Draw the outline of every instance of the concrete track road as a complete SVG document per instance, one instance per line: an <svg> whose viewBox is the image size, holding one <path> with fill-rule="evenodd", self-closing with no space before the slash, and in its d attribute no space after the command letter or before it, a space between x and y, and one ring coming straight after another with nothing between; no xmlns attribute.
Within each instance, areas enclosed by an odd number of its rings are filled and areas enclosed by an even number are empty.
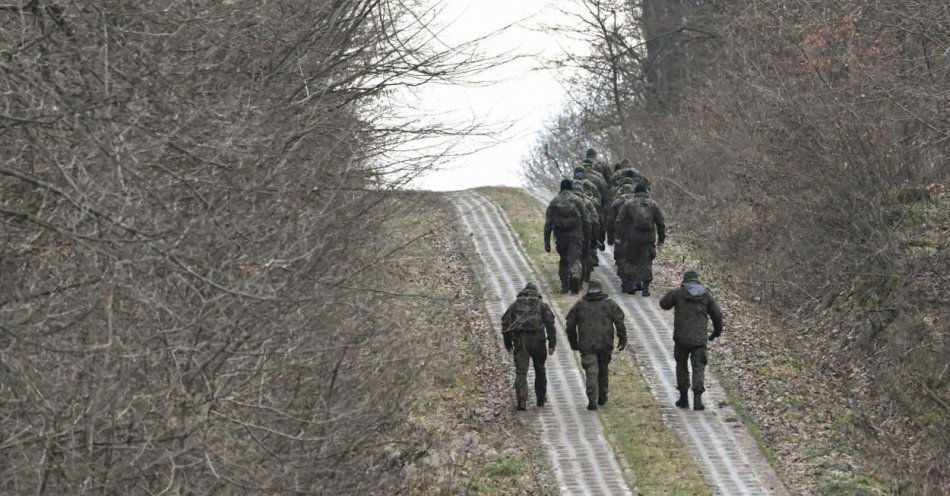
<svg viewBox="0 0 950 496"><path fill-rule="evenodd" d="M724 393L713 375L707 375L706 411L681 410L672 405L676 398L672 335L672 312L662 312L655 298L622 295L609 251L602 254L594 276L604 282L607 290L626 313L630 349L635 353L645 378L660 407L664 420L680 435L712 491L724 495L786 495L786 491L734 411L726 405ZM558 315L559 341L558 351L548 362L549 404L540 410L528 408L541 419L542 437L563 494L595 495L600 494L621 495L632 494L622 478L622 472L606 439L598 416L586 410L582 373L568 347L563 331L563 316L567 309L555 309ZM469 232L483 265L485 297L497 328L500 316L527 281L536 281L546 295L551 291L529 261L501 208L475 192L461 192L451 196ZM532 195L545 204L550 195L533 190Z"/></svg>

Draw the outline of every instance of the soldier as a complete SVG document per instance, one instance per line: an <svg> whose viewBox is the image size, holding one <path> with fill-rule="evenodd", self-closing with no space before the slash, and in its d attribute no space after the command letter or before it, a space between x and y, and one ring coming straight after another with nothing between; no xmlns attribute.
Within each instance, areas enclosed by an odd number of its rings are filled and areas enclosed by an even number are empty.
<svg viewBox="0 0 950 496"><path fill-rule="evenodd" d="M596 188L598 214L603 216L604 212L609 204L610 190L602 175L594 169L587 165L587 163L574 167L574 173L583 172L584 178Z"/></svg>
<svg viewBox="0 0 950 496"><path fill-rule="evenodd" d="M597 249L604 250L604 232L601 221L602 217L598 207L599 201L595 184L587 179L587 175L582 167L575 169L574 178L574 191L586 207L591 220L591 245L585 245L582 255L582 282L588 282L592 268L598 266Z"/></svg>
<svg viewBox="0 0 950 496"><path fill-rule="evenodd" d="M606 217L603 222L606 232L606 243L614 246L616 238L616 219L620 209L626 201L633 199L635 194L635 185L631 183L629 184L623 184L617 192L616 196L606 213ZM622 256L626 253L617 246L614 251L614 257L616 272L619 278L623 264Z"/></svg>
<svg viewBox="0 0 950 496"><path fill-rule="evenodd" d="M623 310L603 292L600 282L594 278L589 284L587 294L575 303L566 317L566 331L571 349L580 352L582 365L586 376L586 393L589 401L587 410L596 410L599 405L604 405L608 399L609 365L612 353L615 333L618 340L617 350L621 351L626 347L627 341Z"/></svg>
<svg viewBox="0 0 950 496"><path fill-rule="evenodd" d="M616 187L620 178L625 176L634 179L635 184L644 184L649 189L650 185L650 181L640 172L633 167L628 158L624 158L615 167L611 180Z"/></svg>
<svg viewBox="0 0 950 496"><path fill-rule="evenodd" d="M580 292L582 271L582 257L586 246L590 246L591 240L591 225L589 213L584 203L572 192L573 183L569 178L561 181L561 190L549 204L546 211L544 230L544 247L546 252L550 253L551 249L550 240L552 232L555 238L557 251L560 256L559 273L561 284L561 294L571 291L574 295Z"/></svg>
<svg viewBox="0 0 950 496"><path fill-rule="evenodd" d="M689 408L688 392L690 385L689 362L692 367L692 389L694 393L694 410L705 410L701 398L704 391L704 372L707 361L707 344L708 320L712 319L713 333L708 336L708 341L712 341L723 333L723 317L719 306L709 290L700 282L698 273L689 269L684 275L683 281L679 288L669 291L659 302L661 308L668 310L675 307L674 314L674 356L676 363L677 386L680 396L675 405L681 408Z"/></svg>
<svg viewBox="0 0 950 496"><path fill-rule="evenodd" d="M644 184L638 184L635 189L634 198L626 201L620 206L613 228L615 235L615 253L619 264L618 268L624 292L632 295L641 289L643 296L650 296L649 287L653 279L652 262L656 255L656 245L665 243L665 221L659 206L650 198Z"/></svg>
<svg viewBox="0 0 950 496"><path fill-rule="evenodd" d="M590 163L592 169L600 173L604 177L605 181L610 187L611 173L610 168L608 164L602 160L598 158L598 154L596 150L590 147L586 152L584 162Z"/></svg>
<svg viewBox="0 0 950 496"><path fill-rule="evenodd" d="M502 332L506 351L513 353L516 374L515 383L517 410L525 410L527 398L527 377L529 361L533 363L535 374L534 388L538 407L543 407L546 401L546 374L544 366L547 355L553 355L556 344L556 332L554 315L549 305L543 301L537 287L529 282L502 316Z"/></svg>

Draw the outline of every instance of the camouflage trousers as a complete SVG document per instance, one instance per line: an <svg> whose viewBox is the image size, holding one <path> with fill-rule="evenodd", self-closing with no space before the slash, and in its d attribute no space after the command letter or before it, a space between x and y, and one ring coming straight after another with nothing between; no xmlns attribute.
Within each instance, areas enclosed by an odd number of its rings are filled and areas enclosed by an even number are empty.
<svg viewBox="0 0 950 496"><path fill-rule="evenodd" d="M570 283L572 278L581 279L584 274L583 262L584 250L584 241L583 237L569 236L555 234L556 249L560 257L559 268L559 276L562 290L566 290L570 288Z"/></svg>
<svg viewBox="0 0 950 496"><path fill-rule="evenodd" d="M545 396L547 383L546 378L545 363L547 356L546 344L542 343L516 343L513 353L514 354L515 376L515 387L516 397L519 402L523 401L527 401L527 378L529 362L533 362L535 374L534 387L536 396L540 398Z"/></svg>
<svg viewBox="0 0 950 496"><path fill-rule="evenodd" d="M654 242L654 236L652 232L632 236L624 237L621 241L619 246L615 248L615 258L618 268L618 274L621 279L624 292L634 289L640 283L653 281L652 263L656 256L656 250Z"/></svg>
<svg viewBox="0 0 950 496"><path fill-rule="evenodd" d="M609 380L609 366L612 356L612 351L600 351L596 352L583 353L581 356L581 365L585 372L585 384L586 392L589 402L593 403L599 400L606 400L608 392Z"/></svg>
<svg viewBox="0 0 950 496"><path fill-rule="evenodd" d="M703 345L691 347L687 347L676 344L674 346L674 357L676 364L676 369L677 389L681 392L685 392L689 390L691 386L689 365L691 365L692 371L692 391L701 393L705 391L704 384L704 373L707 362L707 357L706 346Z"/></svg>

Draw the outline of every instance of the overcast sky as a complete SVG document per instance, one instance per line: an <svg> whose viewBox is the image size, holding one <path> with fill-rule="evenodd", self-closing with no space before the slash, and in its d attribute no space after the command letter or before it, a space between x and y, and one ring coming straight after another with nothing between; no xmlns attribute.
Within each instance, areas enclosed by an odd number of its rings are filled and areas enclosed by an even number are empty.
<svg viewBox="0 0 950 496"><path fill-rule="evenodd" d="M557 113L568 96L554 71L543 68L542 59L560 56L567 42L540 27L566 22L555 6L571 6L570 0L447 0L442 22L447 26L438 36L449 45L480 37L513 23L519 24L482 46L489 53L501 53L516 50L521 53L539 55L511 63L490 72L483 77L496 81L491 85L477 87L438 85L427 86L411 97L433 117L443 116L455 122L475 120L512 124L510 129L491 138L475 137L465 139L461 146L472 149L492 143L491 147L467 156L448 160L440 169L417 181L415 185L418 189L453 190L488 185L520 185L520 160L529 150L543 124Z"/></svg>

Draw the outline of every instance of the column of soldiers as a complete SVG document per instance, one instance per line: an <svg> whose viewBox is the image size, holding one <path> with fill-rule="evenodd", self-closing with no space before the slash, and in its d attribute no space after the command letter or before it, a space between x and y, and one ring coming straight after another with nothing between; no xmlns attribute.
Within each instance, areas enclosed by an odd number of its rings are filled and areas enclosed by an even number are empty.
<svg viewBox="0 0 950 496"><path fill-rule="evenodd" d="M624 311L607 294L599 281L590 277L598 262L598 251L605 251L606 245L613 245L616 268L623 294L649 296L653 278L652 263L666 237L665 219L659 206L650 196L650 181L624 158L612 168L599 158L595 149L589 149L584 160L574 168L572 177L561 180L559 193L553 198L546 209L544 229L544 250L550 253L552 235L559 258L560 293L579 294L586 282L587 292L572 307L566 317L566 332L571 349L579 352L586 378L585 386L589 410L595 410L608 401L609 365L616 340L616 349L621 352L627 345ZM704 375L707 343L721 335L723 328L722 313L710 291L700 282L698 272L685 271L682 284L664 295L659 302L661 308L674 311L674 353L679 399L674 403L681 408L689 408L688 390L693 389L693 410L703 410ZM504 313L502 325L505 348L513 354L516 371L515 387L518 410L526 410L528 364L533 363L535 374L535 392L538 408L546 403L546 378L544 366L547 356L554 353L556 345L554 315L535 285L529 283ZM714 332L708 336L708 323L711 319Z"/></svg>

